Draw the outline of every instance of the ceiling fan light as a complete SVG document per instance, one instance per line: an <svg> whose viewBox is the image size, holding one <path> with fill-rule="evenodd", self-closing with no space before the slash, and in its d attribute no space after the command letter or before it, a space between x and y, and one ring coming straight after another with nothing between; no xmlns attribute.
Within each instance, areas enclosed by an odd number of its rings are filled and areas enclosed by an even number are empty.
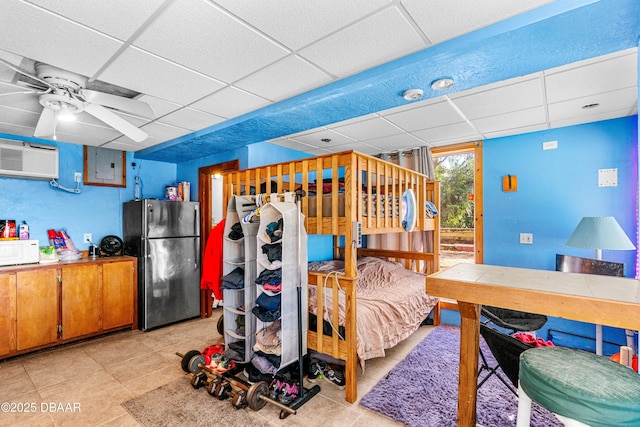
<svg viewBox="0 0 640 427"><path fill-rule="evenodd" d="M57 119L67 122L74 121L76 120L75 114L70 111L67 107L67 106L63 104L60 109L57 113Z"/></svg>

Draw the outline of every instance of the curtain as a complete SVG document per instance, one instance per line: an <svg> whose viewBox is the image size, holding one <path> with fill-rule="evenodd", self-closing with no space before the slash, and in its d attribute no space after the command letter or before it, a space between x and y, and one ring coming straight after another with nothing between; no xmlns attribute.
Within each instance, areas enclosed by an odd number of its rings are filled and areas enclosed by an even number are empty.
<svg viewBox="0 0 640 427"><path fill-rule="evenodd" d="M410 233L390 233L379 235L371 235L367 236L367 247L377 249L423 252L434 252L433 231L415 231ZM416 171L428 176L432 181L435 176L433 161L430 147L422 147L410 150L381 153L374 156L390 162Z"/></svg>

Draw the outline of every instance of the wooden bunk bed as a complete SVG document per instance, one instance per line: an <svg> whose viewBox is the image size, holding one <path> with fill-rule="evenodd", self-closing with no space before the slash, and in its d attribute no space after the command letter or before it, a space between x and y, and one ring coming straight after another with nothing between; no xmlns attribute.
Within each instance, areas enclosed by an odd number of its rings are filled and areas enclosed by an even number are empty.
<svg viewBox="0 0 640 427"><path fill-rule="evenodd" d="M358 356L356 350L356 286L358 278L356 260L358 256L384 257L403 264L405 268L427 274L437 272L439 263L437 245L431 253L356 248L353 223L360 222L363 235L406 232L402 223L400 200L405 190L412 189L416 196L417 208L416 231L433 231L433 242L439 242L439 221L428 213L425 202L430 201L439 207L439 182L431 181L424 175L377 158L351 151L286 162L224 174L224 201L228 201L232 194L278 193L302 190L306 196L301 198L301 210L305 218L305 227L308 234L334 235L334 259L344 259L344 273L327 280L328 272L309 271L309 286L316 286L316 313L324 313L324 300L330 300L333 307L329 310L332 324L338 326L340 309L337 305L343 300L344 336L323 334L323 322L318 322L315 330L308 329L307 348L345 361L346 400L352 404L357 398L357 376ZM439 323L439 305L434 310L434 323ZM348 242L340 247L339 241ZM339 292L344 292L342 299Z"/></svg>

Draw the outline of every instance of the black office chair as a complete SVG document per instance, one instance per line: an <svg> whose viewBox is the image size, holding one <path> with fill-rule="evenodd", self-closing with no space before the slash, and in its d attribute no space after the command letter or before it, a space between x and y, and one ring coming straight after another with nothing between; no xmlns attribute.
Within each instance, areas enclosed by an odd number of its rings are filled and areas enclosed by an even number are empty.
<svg viewBox="0 0 640 427"><path fill-rule="evenodd" d="M480 349L481 365L478 374L478 379L485 370L487 373L478 384L478 389L494 374L507 388L517 395L517 389L519 369L519 357L522 352L533 347L488 325L490 324L510 330L512 334L516 332L529 332L539 330L547 321L547 316L489 306L483 306L481 313L487 320L480 325L480 333L498 363L494 366L490 366L485 355ZM507 376L509 382L503 376L498 368Z"/></svg>

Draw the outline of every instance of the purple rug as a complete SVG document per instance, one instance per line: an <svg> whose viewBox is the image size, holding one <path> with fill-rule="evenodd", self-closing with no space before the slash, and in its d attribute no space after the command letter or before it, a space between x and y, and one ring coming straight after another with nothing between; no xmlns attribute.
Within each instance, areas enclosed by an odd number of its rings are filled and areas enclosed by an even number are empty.
<svg viewBox="0 0 640 427"><path fill-rule="evenodd" d="M413 427L456 426L460 330L456 327L442 325L437 327L421 342L412 351L406 358L397 365L362 398L360 404L387 417ZM477 423L486 427L504 427L516 425L517 399L494 375L478 390L477 405ZM531 426L544 427L563 425L550 412L534 403L532 409ZM480 344L490 366L495 366L495 360L481 336Z"/></svg>

